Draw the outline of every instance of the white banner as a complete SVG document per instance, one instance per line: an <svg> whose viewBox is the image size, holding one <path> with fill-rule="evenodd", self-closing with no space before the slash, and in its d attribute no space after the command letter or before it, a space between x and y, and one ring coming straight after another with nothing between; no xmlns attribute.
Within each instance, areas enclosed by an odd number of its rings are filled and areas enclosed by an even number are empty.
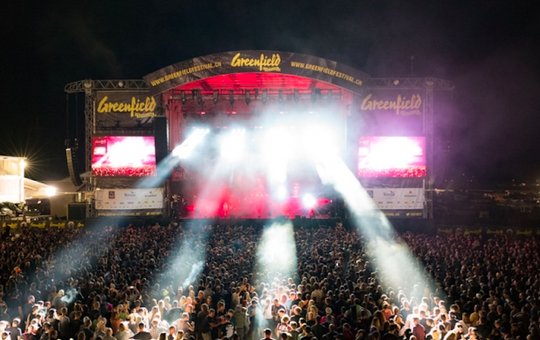
<svg viewBox="0 0 540 340"><path fill-rule="evenodd" d="M152 188L150 189L101 189L96 191L95 198L95 206L96 210L130 210L153 209L163 209L163 188Z"/></svg>
<svg viewBox="0 0 540 340"><path fill-rule="evenodd" d="M25 158L19 157L0 156L0 202L10 202L17 203L25 201L24 183L25 165Z"/></svg>
<svg viewBox="0 0 540 340"><path fill-rule="evenodd" d="M374 188L370 189L367 189L377 207L382 210L415 210L424 208L425 197L423 188Z"/></svg>
<svg viewBox="0 0 540 340"><path fill-rule="evenodd" d="M21 176L7 175L0 175L0 202L21 202L21 185L23 182Z"/></svg>

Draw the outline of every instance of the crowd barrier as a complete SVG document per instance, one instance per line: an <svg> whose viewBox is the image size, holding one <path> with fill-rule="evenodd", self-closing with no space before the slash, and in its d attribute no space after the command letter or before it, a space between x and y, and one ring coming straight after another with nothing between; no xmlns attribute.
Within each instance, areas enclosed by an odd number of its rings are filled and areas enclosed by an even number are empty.
<svg viewBox="0 0 540 340"><path fill-rule="evenodd" d="M540 236L540 228L530 227L502 226L465 226L462 225L458 226L437 226L437 233L441 235L461 235L465 236L474 235L480 235L484 234L488 236L504 235L527 236Z"/></svg>
<svg viewBox="0 0 540 340"><path fill-rule="evenodd" d="M40 229L49 228L64 228L68 226L71 227L81 228L85 226L85 223L81 221L66 221L44 220L38 221L28 221L30 222L22 221L8 221L0 222L0 227L3 228L8 227L12 229L17 229L23 227L42 228Z"/></svg>
<svg viewBox="0 0 540 340"><path fill-rule="evenodd" d="M527 236L525 237L540 236L540 228L530 227L502 226L467 226L463 225L451 226L445 225L435 227L435 232L440 235L461 235L465 236L484 235L489 236L504 235ZM12 229L17 229L23 227L42 228L63 228L68 227L82 228L89 224L85 221L47 220L40 220L24 221L20 220L0 221L0 228L8 227ZM325 222L318 220L310 221L313 225L324 226L334 225L339 221L335 220L326 220ZM255 225L259 224L262 225L269 221L265 220L245 220L246 224ZM127 220L126 223L132 223L139 224L134 220ZM178 222L184 223L188 220L180 220ZM239 222L237 219L233 222ZM422 232L421 229L416 231ZM93 224L91 219L90 224ZM155 222L149 224L154 224ZM329 222L334 222L333 224ZM411 231L411 229L406 230Z"/></svg>

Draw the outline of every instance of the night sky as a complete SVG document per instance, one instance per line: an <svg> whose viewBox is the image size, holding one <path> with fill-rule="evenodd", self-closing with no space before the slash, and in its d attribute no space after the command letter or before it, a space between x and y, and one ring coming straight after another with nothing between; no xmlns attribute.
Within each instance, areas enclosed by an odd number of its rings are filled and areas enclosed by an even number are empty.
<svg viewBox="0 0 540 340"><path fill-rule="evenodd" d="M537 130L540 126L540 48L540 17L532 1L292 1L146 1L16 1L3 5L2 26L2 122L0 126L0 155L28 156L33 165L27 176L40 180L67 177L64 140L78 132L71 128L67 132L65 83L85 79L139 78L167 65L206 54L243 49L281 50L309 54L342 62L376 77L411 76L431 76L450 80L455 83L454 106L449 117L438 117L438 128L449 139L450 151L447 155L445 176L456 179L464 174L484 183L540 178L540 150ZM83 120L72 112L69 121Z"/></svg>

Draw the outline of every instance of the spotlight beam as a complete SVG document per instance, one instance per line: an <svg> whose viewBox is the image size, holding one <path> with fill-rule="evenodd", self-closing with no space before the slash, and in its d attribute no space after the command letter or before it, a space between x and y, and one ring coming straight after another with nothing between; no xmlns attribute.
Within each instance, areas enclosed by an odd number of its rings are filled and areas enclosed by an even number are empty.
<svg viewBox="0 0 540 340"><path fill-rule="evenodd" d="M398 239L391 224L382 211L378 209L358 180L341 159L337 157L328 157L317 162L317 170L323 183L331 185L342 195L353 215L357 230L366 240L368 254L377 266L380 279L386 286L406 291L409 297L414 296L419 300L426 289L433 291L435 286L427 277L424 270L405 244Z"/></svg>
<svg viewBox="0 0 540 340"><path fill-rule="evenodd" d="M276 222L265 228L260 241L257 252L257 279L261 282L271 283L275 280L280 280L295 276L297 267L296 244L295 244L293 227L290 221L284 222Z"/></svg>
<svg viewBox="0 0 540 340"><path fill-rule="evenodd" d="M165 180L176 166L178 165L180 161L189 158L197 146L201 144L210 130L208 129L204 129L196 128L183 143L176 147L171 154L164 158L157 166L156 176L152 177L147 177L143 179L138 183L137 187L142 188L152 188L160 186Z"/></svg>

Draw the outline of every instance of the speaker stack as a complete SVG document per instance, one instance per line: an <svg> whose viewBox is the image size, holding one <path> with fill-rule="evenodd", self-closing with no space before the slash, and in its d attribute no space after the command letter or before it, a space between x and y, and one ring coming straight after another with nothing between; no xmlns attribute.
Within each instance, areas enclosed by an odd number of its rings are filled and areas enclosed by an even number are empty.
<svg viewBox="0 0 540 340"><path fill-rule="evenodd" d="M68 171L71 180L74 185L78 187L82 184L82 181L80 176L76 153L76 149L71 149L73 148L70 147L66 148L66 156Z"/></svg>

